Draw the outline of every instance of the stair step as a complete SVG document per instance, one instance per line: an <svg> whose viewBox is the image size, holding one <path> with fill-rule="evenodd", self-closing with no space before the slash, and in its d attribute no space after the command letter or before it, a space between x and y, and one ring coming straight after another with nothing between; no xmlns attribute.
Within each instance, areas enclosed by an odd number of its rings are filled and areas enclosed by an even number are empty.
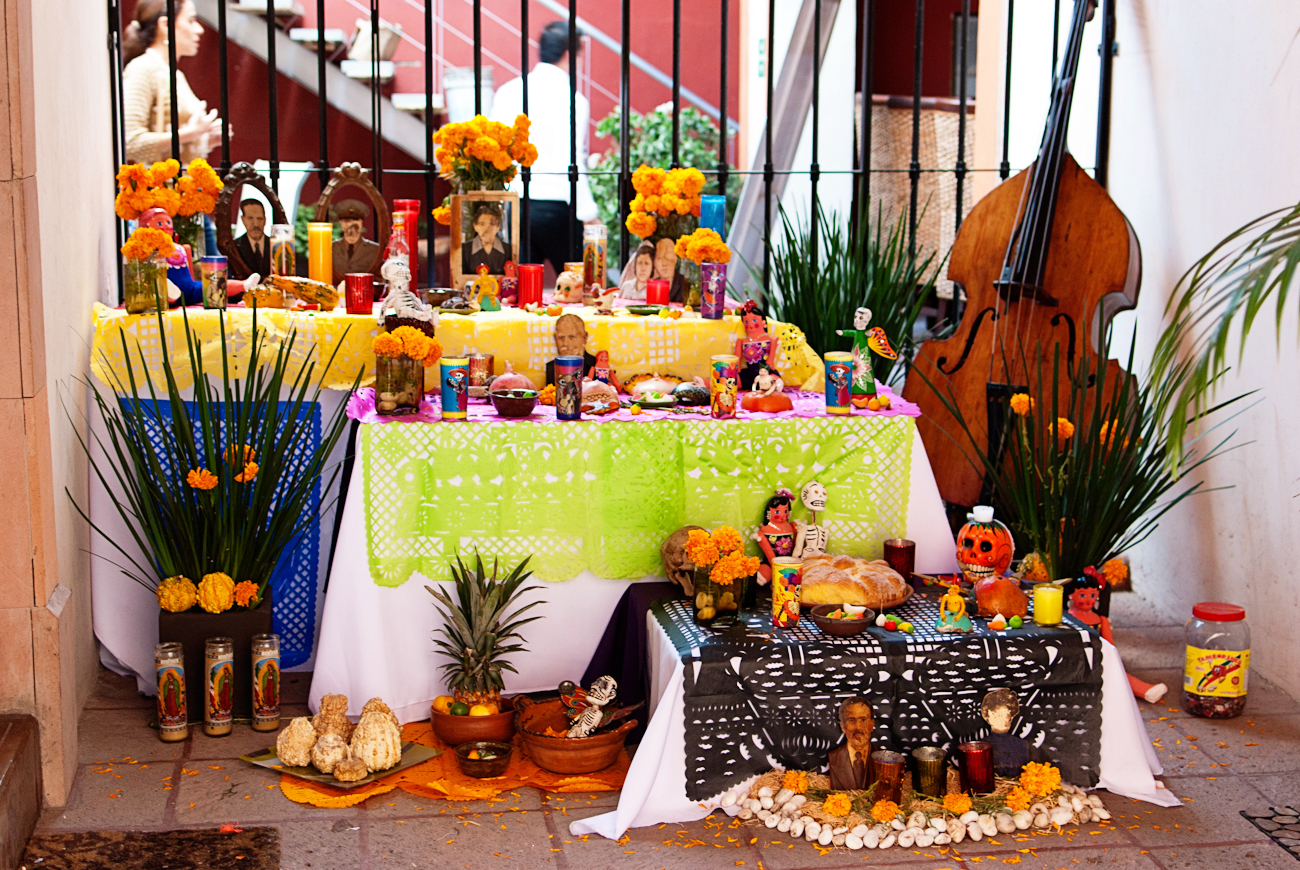
<svg viewBox="0 0 1300 870"><path fill-rule="evenodd" d="M0 868L17 867L28 839L35 827L42 808L42 793L38 725L32 716L0 716Z"/></svg>

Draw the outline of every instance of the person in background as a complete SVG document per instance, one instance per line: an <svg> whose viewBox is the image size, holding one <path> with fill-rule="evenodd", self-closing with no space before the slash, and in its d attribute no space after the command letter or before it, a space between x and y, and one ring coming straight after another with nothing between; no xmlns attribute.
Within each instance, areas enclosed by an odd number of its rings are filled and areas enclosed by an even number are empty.
<svg viewBox="0 0 1300 870"><path fill-rule="evenodd" d="M235 245L249 271L263 276L270 274L270 244L265 232L266 218L265 207L261 201L250 198L240 202L240 213L245 232L235 240ZM239 279L248 278L249 274L234 274L238 269L233 260L230 265L232 277Z"/></svg>
<svg viewBox="0 0 1300 870"><path fill-rule="evenodd" d="M549 259L557 275L563 271L564 263L581 259L582 223L596 221L597 209L585 174L579 176L575 214L571 218L569 170L571 129L577 129L577 166L584 171L587 165L590 107L585 95L577 93L574 113L570 112L569 72L570 68L568 23L558 20L545 25L539 39L539 62L528 76L528 115L531 121L530 140L538 149L538 159L531 168L529 221L530 245L526 262L540 263ZM510 125L523 110L523 78L517 77L503 84L495 93L490 119ZM521 178L517 175L510 189L521 194L523 190Z"/></svg>
<svg viewBox="0 0 1300 870"><path fill-rule="evenodd" d="M167 8L167 0L141 0L123 38L123 100L126 140L126 158L128 162L149 164L172 157L170 73ZM176 75L180 147L179 159L183 167L195 158L206 157L215 145L220 132L221 122L216 109L209 111L206 103L196 97L179 68ZM176 58L194 57L198 52L203 28L198 20L193 0L176 0Z"/></svg>

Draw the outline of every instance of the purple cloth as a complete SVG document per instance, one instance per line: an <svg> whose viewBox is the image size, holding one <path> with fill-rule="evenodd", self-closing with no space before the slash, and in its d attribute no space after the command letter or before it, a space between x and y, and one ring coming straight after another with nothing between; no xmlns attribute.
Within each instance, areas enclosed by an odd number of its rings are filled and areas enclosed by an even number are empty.
<svg viewBox="0 0 1300 870"><path fill-rule="evenodd" d="M373 388L362 388L349 399L347 414L349 418L364 423L417 422L441 422L440 400L437 395L426 395L417 414L389 417L379 415L376 411ZM778 413L759 413L737 409L737 420L753 419L758 420L826 417L824 394L787 390L785 394L791 398L795 410ZM530 416L525 418L503 418L498 416L489 400L470 399L467 421L471 423L506 423L520 421L543 423L557 422L554 406L538 404ZM694 409L698 414L643 408L639 415L633 415L627 407L606 415L584 414L582 419L597 422L653 422L666 419L677 419L709 416L709 407ZM920 417L920 407L897 396L877 381L878 393L890 396L891 408L886 411L851 410L852 415L882 417L905 416Z"/></svg>

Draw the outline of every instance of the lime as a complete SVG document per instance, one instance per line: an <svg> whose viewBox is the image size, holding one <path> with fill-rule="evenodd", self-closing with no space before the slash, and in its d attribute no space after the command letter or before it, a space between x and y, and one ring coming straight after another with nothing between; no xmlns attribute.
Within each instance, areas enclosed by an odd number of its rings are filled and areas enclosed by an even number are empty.
<svg viewBox="0 0 1300 870"><path fill-rule="evenodd" d="M1023 619L1019 616L1013 616L1009 621L1009 626L1014 629L1022 628L1023 623Z"/></svg>
<svg viewBox="0 0 1300 870"><path fill-rule="evenodd" d="M451 705L448 712L452 715L459 716L467 716L469 713L469 706L461 702L456 702Z"/></svg>

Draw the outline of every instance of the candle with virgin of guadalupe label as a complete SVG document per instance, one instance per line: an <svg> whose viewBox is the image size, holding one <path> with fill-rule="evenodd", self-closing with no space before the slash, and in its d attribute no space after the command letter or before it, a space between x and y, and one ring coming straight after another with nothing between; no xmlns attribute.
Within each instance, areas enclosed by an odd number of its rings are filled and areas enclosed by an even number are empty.
<svg viewBox="0 0 1300 870"><path fill-rule="evenodd" d="M233 718L234 668L233 657L233 640L228 637L207 638L205 649L205 678L206 682L204 732L210 736L224 736L231 733Z"/></svg>
<svg viewBox="0 0 1300 870"><path fill-rule="evenodd" d="M251 727L257 731L273 731L278 729L280 724L280 637L275 634L262 634L253 636L251 644L252 678L252 716Z"/></svg>
<svg viewBox="0 0 1300 870"><path fill-rule="evenodd" d="M189 733L184 664L182 643L159 643L155 647L155 663L157 686L157 709L159 737L163 742L177 742L187 740Z"/></svg>

